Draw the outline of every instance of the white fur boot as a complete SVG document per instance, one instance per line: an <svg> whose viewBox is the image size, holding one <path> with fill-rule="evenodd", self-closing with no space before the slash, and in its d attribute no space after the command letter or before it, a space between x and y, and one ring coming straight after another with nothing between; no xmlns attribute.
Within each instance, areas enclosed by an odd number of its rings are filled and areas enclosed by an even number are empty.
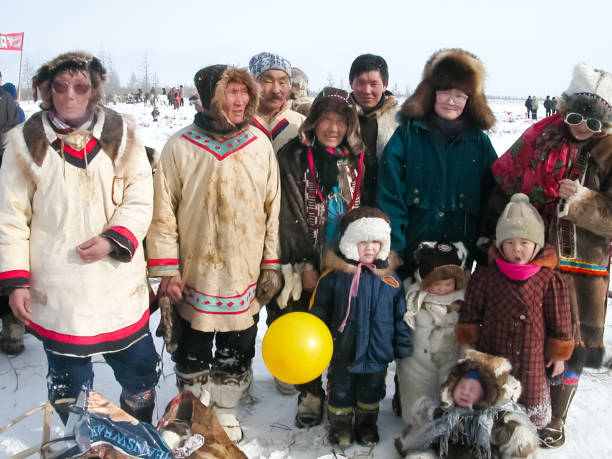
<svg viewBox="0 0 612 459"><path fill-rule="evenodd" d="M190 392L200 400L205 406L210 406L211 402L211 395L210 370L204 370L192 373L182 373L175 369L175 371L177 382L177 386L180 391L184 390Z"/></svg>
<svg viewBox="0 0 612 459"><path fill-rule="evenodd" d="M223 427L230 439L235 443L240 442L243 437L243 433L236 415L236 408L241 398L250 390L252 382L252 371L248 370L239 374L231 374L223 372L214 372L212 376L211 395L214 409L220 423Z"/></svg>

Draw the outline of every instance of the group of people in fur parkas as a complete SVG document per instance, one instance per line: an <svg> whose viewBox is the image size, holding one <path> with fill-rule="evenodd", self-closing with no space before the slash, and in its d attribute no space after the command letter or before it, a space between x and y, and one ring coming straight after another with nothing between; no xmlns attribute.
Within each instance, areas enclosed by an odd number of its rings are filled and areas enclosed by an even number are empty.
<svg viewBox="0 0 612 459"><path fill-rule="evenodd" d="M379 402L394 389L393 408L407 426L395 446L403 457L423 453L459 457L532 457L537 446L558 447L565 442L564 426L583 368L602 365L612 211L612 74L581 63L576 67L556 113L530 126L507 152L498 157L486 132L496 123L485 96L483 62L461 48L436 51L425 64L421 83L402 105L389 90L386 60L370 53L356 57L348 73L352 92L327 86L312 100L299 99L300 113L291 109L292 67L287 59L267 51L251 57L248 69L213 64L198 71L194 79L199 99L194 122L175 133L164 146L154 174L132 120L100 104L106 72L99 59L81 51L62 54L40 67L33 78L34 94L42 99L41 110L7 133L0 177L0 285L13 313L4 318L2 341L23 339L24 326L42 341L48 362L48 397L65 423L70 399L93 383L92 355L103 355L121 386L120 407L140 420L151 423L161 362L149 331L149 290L145 275L162 278L156 298L165 301L159 330L173 347L177 386L213 408L230 439L238 443L243 437L237 409L253 384L252 368L260 309L266 305L268 324L291 311L308 311L326 322L335 347L323 389L322 378L297 386L273 380L282 395L297 396L296 425L304 429L328 420L329 443L340 446L377 444ZM384 386L389 364L396 360L395 388Z"/></svg>

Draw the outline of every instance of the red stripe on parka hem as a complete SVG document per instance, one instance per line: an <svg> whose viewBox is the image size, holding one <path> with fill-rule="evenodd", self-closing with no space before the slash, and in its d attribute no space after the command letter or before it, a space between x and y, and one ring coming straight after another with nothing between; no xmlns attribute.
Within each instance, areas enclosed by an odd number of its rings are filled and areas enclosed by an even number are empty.
<svg viewBox="0 0 612 459"><path fill-rule="evenodd" d="M78 336L59 333L54 331L48 330L32 322L27 325L41 337L54 341L78 345L93 345L108 341L118 341L134 334L147 324L150 313L147 307L142 317L136 323L115 331L92 336Z"/></svg>

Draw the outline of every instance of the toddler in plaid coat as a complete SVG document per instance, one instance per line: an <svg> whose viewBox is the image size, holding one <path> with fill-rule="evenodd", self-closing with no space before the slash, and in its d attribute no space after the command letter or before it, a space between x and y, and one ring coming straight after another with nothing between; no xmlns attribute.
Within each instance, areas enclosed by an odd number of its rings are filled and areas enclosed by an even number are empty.
<svg viewBox="0 0 612 459"><path fill-rule="evenodd" d="M465 307L461 311L456 330L457 339L462 345L462 349L473 346L480 351L507 358L512 366L511 374L521 382L522 392L518 401L525 406L532 422L539 428L546 426L551 416L550 391L545 369L550 368L552 378L564 371L564 361L570 357L573 349L571 314L567 288L557 269L558 258L552 246L544 244L544 225L541 217L524 194L514 194L498 220L496 231L496 244L490 248L490 258L494 259L494 264L476 269L467 287Z"/></svg>

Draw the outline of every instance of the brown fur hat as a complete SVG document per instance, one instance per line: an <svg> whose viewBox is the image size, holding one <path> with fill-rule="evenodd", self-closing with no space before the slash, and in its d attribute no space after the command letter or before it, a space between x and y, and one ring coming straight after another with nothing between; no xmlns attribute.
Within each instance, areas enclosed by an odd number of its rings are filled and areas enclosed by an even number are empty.
<svg viewBox="0 0 612 459"><path fill-rule="evenodd" d="M499 403L504 400L511 400L516 401L520 395L520 383L510 374L511 364L506 358L492 355L469 349L466 354L466 359L460 361L451 371L441 388L440 400L445 409L454 405L453 392L458 382L471 370L477 370L484 393L483 398L473 406L475 410L485 409Z"/></svg>
<svg viewBox="0 0 612 459"><path fill-rule="evenodd" d="M443 49L434 53L427 62L423 71L422 79L415 91L404 103L402 107L402 114L409 118L424 117L433 111L437 90L459 89L465 92L469 97L462 116L468 121L470 125L479 129L488 130L495 124L495 118L487 102L484 90L485 76L485 70L481 61L473 54L464 50L455 48L453 49Z"/></svg>
<svg viewBox="0 0 612 459"><path fill-rule="evenodd" d="M248 126L256 112L259 98L259 91L257 85L247 70L223 65L214 65L200 69L194 77L194 82L202 104L202 114L211 120L214 131L221 133L227 133L241 130ZM247 88L250 97L245 112L244 120L237 126L228 119L223 107L225 99L225 92L230 82L236 82L244 84Z"/></svg>
<svg viewBox="0 0 612 459"><path fill-rule="evenodd" d="M53 105L51 85L56 75L67 70L71 72L85 72L89 74L92 86L90 101L91 106L95 105L102 99L103 93L103 86L106 76L106 71L99 59L85 52L79 51L74 51L63 53L44 64L38 69L32 80L33 97L36 102L39 90L42 101L41 108L47 110L53 109Z"/></svg>
<svg viewBox="0 0 612 459"><path fill-rule="evenodd" d="M351 100L348 93L341 89L330 87L325 87L316 97L311 107L307 117L299 129L299 134L302 142L308 145L312 145L315 135L315 128L322 114L327 111L338 113L346 118L348 128L344 139L341 145L348 146L353 154L358 155L363 151L363 144L360 133L358 119L356 109Z"/></svg>

